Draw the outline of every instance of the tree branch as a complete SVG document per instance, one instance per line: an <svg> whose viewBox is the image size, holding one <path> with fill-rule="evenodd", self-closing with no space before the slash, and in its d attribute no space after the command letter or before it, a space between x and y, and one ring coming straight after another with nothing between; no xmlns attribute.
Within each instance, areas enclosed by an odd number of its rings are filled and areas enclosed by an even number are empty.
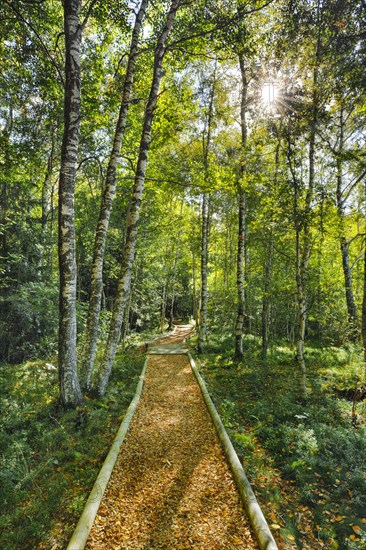
<svg viewBox="0 0 366 550"><path fill-rule="evenodd" d="M23 23L31 29L40 43L43 50L44 51L54 67L55 68L60 80L63 87L65 87L65 84L63 76L59 68L52 55L44 43L41 37L38 32L31 23L27 20L25 18L19 10L8 0L3 0L8 6L17 16Z"/></svg>
<svg viewBox="0 0 366 550"><path fill-rule="evenodd" d="M95 5L99 0L91 0L89 7L88 6L87 11L84 19L81 25L82 30L84 30L90 16Z"/></svg>

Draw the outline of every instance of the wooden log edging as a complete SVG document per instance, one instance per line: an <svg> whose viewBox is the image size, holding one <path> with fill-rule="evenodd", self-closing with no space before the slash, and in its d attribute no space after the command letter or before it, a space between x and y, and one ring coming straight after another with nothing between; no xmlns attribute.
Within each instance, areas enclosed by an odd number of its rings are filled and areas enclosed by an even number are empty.
<svg viewBox="0 0 366 550"><path fill-rule="evenodd" d="M198 370L190 353L188 353L189 360L193 371L201 390L202 394L227 458L239 491L241 499L243 503L249 518L261 550L279 550L261 509L239 459L208 391L205 383Z"/></svg>
<svg viewBox="0 0 366 550"><path fill-rule="evenodd" d="M148 358L146 358L144 364L134 396L129 406L115 438L108 454L102 466L86 503L83 511L68 545L66 550L83 550L87 542L88 537L96 516L101 501L115 464L121 446L124 440L130 424L141 396L147 364Z"/></svg>

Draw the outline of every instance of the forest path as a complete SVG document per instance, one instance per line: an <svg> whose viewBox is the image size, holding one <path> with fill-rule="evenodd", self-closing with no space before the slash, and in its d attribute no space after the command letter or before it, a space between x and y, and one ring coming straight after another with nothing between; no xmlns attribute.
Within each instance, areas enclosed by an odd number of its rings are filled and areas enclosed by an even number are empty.
<svg viewBox="0 0 366 550"><path fill-rule="evenodd" d="M149 348L150 355L146 372L143 393L115 466L90 534L86 549L142 549L146 550L163 549L253 549L258 547L213 425L182 344L192 328L185 326L178 326L172 335L154 342Z"/></svg>

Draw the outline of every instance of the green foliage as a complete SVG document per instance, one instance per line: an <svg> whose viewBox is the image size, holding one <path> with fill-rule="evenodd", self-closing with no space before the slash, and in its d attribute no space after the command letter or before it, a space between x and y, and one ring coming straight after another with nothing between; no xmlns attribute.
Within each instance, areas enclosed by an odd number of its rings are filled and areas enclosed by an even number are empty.
<svg viewBox="0 0 366 550"><path fill-rule="evenodd" d="M308 353L310 391L307 402L300 401L295 383L288 384L288 380L297 377L293 351L285 347L272 349L267 361L261 360L257 342L252 339L245 343L245 354L242 362L232 361L229 341L213 333L211 346L202 360L201 368L218 407L220 414L232 437L238 452L243 459L249 476L264 502L278 502L278 511L286 516L286 529L293 521L292 516L298 507L304 506L311 510L312 528L320 531L324 540L333 539L335 545L329 548L352 548L352 538L356 537L362 546L365 533L361 518L365 518L366 502L366 431L364 426L365 416L364 407L359 409L361 424L356 429L352 425L351 417L352 401L338 398L338 393L350 379L357 386L357 377L361 373L354 361L354 354L345 348L309 348ZM280 492L281 480L279 476L275 485L263 485L261 480L277 474L271 473L271 467L276 467L285 483L291 482L298 495L291 506L285 492L275 495L275 486ZM296 535L301 541L301 524L294 526ZM265 456L258 455L258 444L263 445ZM355 531L349 526L356 526Z"/></svg>
<svg viewBox="0 0 366 550"><path fill-rule="evenodd" d="M53 283L29 282L16 287L16 292L8 294L5 298L0 298L0 304L3 315L0 320L1 350L0 360L6 360L12 363L20 362L27 358L35 357L40 354L46 355L55 351L58 317L58 292Z"/></svg>
<svg viewBox="0 0 366 550"><path fill-rule="evenodd" d="M117 354L115 369L108 392L102 401L86 401L84 407L71 411L63 412L58 403L57 369L50 363L36 361L16 366L0 365L0 383L2 388L0 426L0 444L2 451L0 463L0 487L2 498L2 512L0 522L0 548L26 548L35 547L42 543L44 547L51 547L53 535L66 542L80 513L133 394L144 358L140 356Z"/></svg>
<svg viewBox="0 0 366 550"><path fill-rule="evenodd" d="M363 300L365 107L364 9L360 2L274 3L249 14L246 2L208 1L180 6L164 63L164 75L153 128L129 307L128 330L152 333L165 325L171 309L176 317L185 319L197 313L200 278L200 197L203 190L211 195L209 262L208 335L212 353L207 373L221 402L221 413L242 452L249 453L249 470L266 474L266 460L255 455L257 437L287 480L297 482L303 502L316 509L321 538L343 537L365 503L363 428L351 429L347 393L361 378L360 348L347 344L352 337L346 307L339 237L346 238L358 313ZM58 304L56 215L62 110L64 50L60 1L3 2L0 6L0 322L0 359L14 363L55 352ZM67 500L66 493L72 473L87 481L81 444L91 445L90 463L100 460L92 432L108 433L108 412L125 386L121 377L104 401L87 402L84 409L62 415L56 406L57 384L55 372L39 362L23 367L4 367L4 467L1 471L7 510L21 503L5 527L18 528L22 518L32 517L19 532L19 544L39 539L55 508L63 506L73 514L82 507L83 491ZM133 16L131 2L110 0L94 3L84 2L81 16L93 4L82 42L82 104L79 161L75 197L78 286L78 334L82 334L86 316L95 229L124 78ZM117 177L117 194L111 218L104 263L104 299L99 330L101 338L106 334L117 291L126 222L144 112L152 75L154 46L170 2L150 3L142 39ZM310 257L306 275L307 341L306 361L309 371L309 402L299 402L294 376L294 351L287 346L296 339L296 223L310 225ZM245 272L246 320L245 359L239 363L230 356L236 312L237 187L240 183L246 194ZM245 151L240 147L240 81L237 53L244 54L249 91L245 107L249 131ZM309 162L309 138L315 105L318 109L315 148L315 187L308 217L305 212ZM258 352L264 294L269 294L269 333L272 346L265 363ZM274 111L265 109L260 100L260 86L267 77L278 81L281 90ZM336 521L329 527L318 498L319 485L333 506L349 523ZM207 166L203 162L213 72L216 78ZM344 170L344 217L336 209L340 159ZM344 112L346 144L339 152L341 108ZM290 535L301 538L295 519L286 516ZM294 214L295 180L298 184L299 213ZM278 489L273 485L269 501L278 502ZM273 253L267 282L265 274L271 246ZM49 481L49 488L42 485L40 465ZM318 67L318 82L314 82L314 67Z"/></svg>

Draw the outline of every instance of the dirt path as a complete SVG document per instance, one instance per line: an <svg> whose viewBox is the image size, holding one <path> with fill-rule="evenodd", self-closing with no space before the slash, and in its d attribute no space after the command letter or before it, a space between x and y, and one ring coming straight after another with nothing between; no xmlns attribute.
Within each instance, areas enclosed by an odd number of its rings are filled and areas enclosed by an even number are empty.
<svg viewBox="0 0 366 550"><path fill-rule="evenodd" d="M162 549L251 549L258 548L239 498L236 488L186 355L171 355L151 355L149 359L142 396L119 456L88 540L87 548L115 550L122 549L145 550ZM187 334L187 327L178 327L176 333L169 338L169 343L176 346ZM168 338L154 343L158 346L168 344Z"/></svg>

